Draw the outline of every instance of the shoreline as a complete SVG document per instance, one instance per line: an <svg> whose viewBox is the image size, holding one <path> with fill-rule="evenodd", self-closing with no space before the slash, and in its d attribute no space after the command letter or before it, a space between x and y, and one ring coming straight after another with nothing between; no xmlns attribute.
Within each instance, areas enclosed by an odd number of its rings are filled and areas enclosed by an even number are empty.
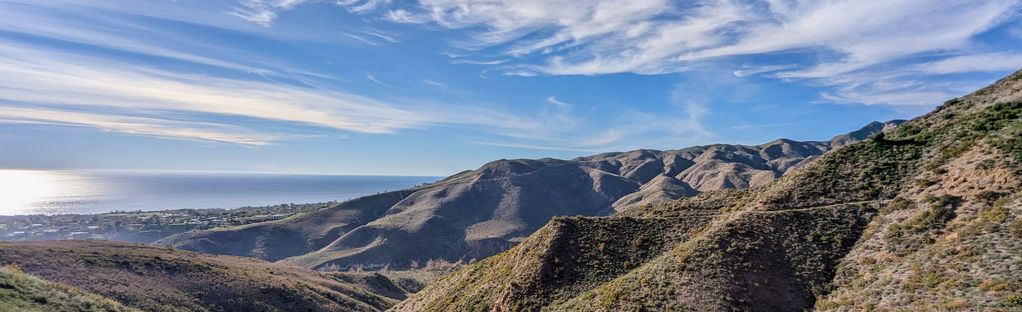
<svg viewBox="0 0 1022 312"><path fill-rule="evenodd" d="M342 201L330 201L326 202L299 204L283 204L253 207L198 209L177 209L146 211L118 211L92 214L18 215L0 216L0 241L25 241L75 239L98 239L148 244L168 236L189 231L224 227L241 226L249 224L281 220L297 215L334 206Z"/></svg>

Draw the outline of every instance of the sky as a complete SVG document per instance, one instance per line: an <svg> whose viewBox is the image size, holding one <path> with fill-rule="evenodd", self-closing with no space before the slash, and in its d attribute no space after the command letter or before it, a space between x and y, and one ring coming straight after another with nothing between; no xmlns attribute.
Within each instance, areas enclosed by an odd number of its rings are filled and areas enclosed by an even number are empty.
<svg viewBox="0 0 1022 312"><path fill-rule="evenodd" d="M964 95L1022 67L1022 0L888 0L884 1L730 0L669 1L665 0L329 0L0 0L0 168L71 170L123 170L416 175L447 175L498 159L555 157L564 159L598 153L642 148L673 149L710 143L761 144L777 138L824 140L874 121L913 118L954 97Z"/></svg>

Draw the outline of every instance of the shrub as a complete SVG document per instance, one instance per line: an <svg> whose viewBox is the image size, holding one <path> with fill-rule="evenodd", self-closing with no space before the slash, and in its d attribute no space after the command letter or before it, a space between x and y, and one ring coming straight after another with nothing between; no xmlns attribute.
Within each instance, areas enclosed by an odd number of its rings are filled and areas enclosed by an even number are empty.
<svg viewBox="0 0 1022 312"><path fill-rule="evenodd" d="M880 213L884 215L897 211L910 209L914 209L916 206L915 202L909 200L901 197L897 197L880 210Z"/></svg>
<svg viewBox="0 0 1022 312"><path fill-rule="evenodd" d="M934 180L936 179L932 179L922 178L924 179L919 179L915 181L916 185L924 188L937 184L938 181Z"/></svg>
<svg viewBox="0 0 1022 312"><path fill-rule="evenodd" d="M930 207L917 216L902 223L894 223L889 226L884 237L889 244L886 249L900 255L906 255L926 244L932 243L935 239L929 235L924 235L929 231L935 229L943 228L946 222L949 221L955 217L954 210L960 203L961 197L946 196L928 198L926 201L930 203Z"/></svg>
<svg viewBox="0 0 1022 312"><path fill-rule="evenodd" d="M931 200L931 207L925 211L920 215L906 223L907 227L916 232L922 232L930 229L943 227L944 224L955 217L954 210L961 202L961 198L956 196L945 195Z"/></svg>
<svg viewBox="0 0 1022 312"><path fill-rule="evenodd" d="M923 285L929 288L934 288L938 286L941 282L942 278L939 273L935 272L930 272L923 276L921 281Z"/></svg>
<svg viewBox="0 0 1022 312"><path fill-rule="evenodd" d="M1010 294L1004 297L1004 303L1006 306L1013 307L1022 307L1022 295L1016 294Z"/></svg>
<svg viewBox="0 0 1022 312"><path fill-rule="evenodd" d="M986 279L979 284L979 289L985 291L1000 291L1009 290L1014 288L1012 284L1008 282L1002 280Z"/></svg>
<svg viewBox="0 0 1022 312"><path fill-rule="evenodd" d="M995 206L982 210L979 214L979 221L986 223L990 223L999 224L1004 222L1008 220L1010 213L1007 208L1002 205L995 205Z"/></svg>
<svg viewBox="0 0 1022 312"><path fill-rule="evenodd" d="M1014 235L1019 238L1022 238L1022 218L1016 218L1009 226L1009 231Z"/></svg>

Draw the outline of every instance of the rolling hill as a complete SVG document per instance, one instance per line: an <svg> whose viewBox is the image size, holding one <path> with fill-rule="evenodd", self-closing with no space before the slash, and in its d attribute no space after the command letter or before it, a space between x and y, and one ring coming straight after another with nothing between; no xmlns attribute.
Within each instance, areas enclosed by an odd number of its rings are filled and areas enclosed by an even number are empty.
<svg viewBox="0 0 1022 312"><path fill-rule="evenodd" d="M40 241L34 242L0 243L0 264L16 266L20 271L7 268L0 272L0 303L5 307L22 307L26 310L57 311L132 311L136 309L147 311L380 311L396 303L398 299L375 294L370 289L306 269L248 258L209 255L144 245L103 241Z"/></svg>
<svg viewBox="0 0 1022 312"><path fill-rule="evenodd" d="M875 122L857 131L826 141L803 142L783 139L756 146L718 144L666 151L646 150L602 154L574 159L500 160L489 163L476 170L462 172L435 183L410 189L364 197L314 212L279 221L244 226L183 233L160 240L155 244L208 253L255 257L313 268L368 266L408 267L413 261L423 262L433 259L453 261L481 259L510 248L557 216L599 216L721 189L739 189L766 185L787 172L833 149L897 125L901 120L883 123Z"/></svg>
<svg viewBox="0 0 1022 312"><path fill-rule="evenodd" d="M745 190L716 190L670 203L632 208L610 217L557 217L516 247L452 273L394 307L395 311L651 311L676 310L717 311L868 311L872 310L949 311L957 310L1016 311L1022 308L1022 277L1017 273L1022 264L1022 106L1022 71L967 96L949 101L937 110L871 137L830 152L774 181Z"/></svg>
<svg viewBox="0 0 1022 312"><path fill-rule="evenodd" d="M17 266L5 266L0 268L0 312L18 312L88 311L105 311L115 312L141 311L125 307L115 301L62 284L42 280L24 273Z"/></svg>

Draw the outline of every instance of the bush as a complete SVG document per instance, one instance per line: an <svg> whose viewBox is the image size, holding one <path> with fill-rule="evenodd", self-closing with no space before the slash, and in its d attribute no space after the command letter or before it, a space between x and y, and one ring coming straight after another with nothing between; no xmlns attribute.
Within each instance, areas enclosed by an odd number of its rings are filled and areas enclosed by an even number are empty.
<svg viewBox="0 0 1022 312"><path fill-rule="evenodd" d="M956 196L945 195L931 200L931 207L923 213L905 224L916 232L922 232L931 229L943 227L944 224L955 217L954 210L961 202L961 198Z"/></svg>
<svg viewBox="0 0 1022 312"><path fill-rule="evenodd" d="M928 198L926 201L930 203L930 207L917 216L902 223L897 223L891 224L888 228L884 238L889 243L888 250L894 252L899 255L905 255L921 247L934 241L933 237L925 234L931 230L936 229L943 228L946 223L955 217L954 211L961 201L961 197L950 196L946 196Z"/></svg>
<svg viewBox="0 0 1022 312"><path fill-rule="evenodd" d="M905 210L910 209L914 209L916 206L915 202L906 199L901 197L896 197L886 206L881 209L880 213L884 215L897 211Z"/></svg>
<svg viewBox="0 0 1022 312"><path fill-rule="evenodd" d="M930 179L922 178L924 179L919 179L915 181L915 184L920 187L924 188L937 184L938 181L934 180L936 179Z"/></svg>
<svg viewBox="0 0 1022 312"><path fill-rule="evenodd" d="M1009 226L1009 231L1014 235L1019 238L1022 238L1022 218L1016 218Z"/></svg>
<svg viewBox="0 0 1022 312"><path fill-rule="evenodd" d="M1022 295L1016 294L1009 294L1011 295L1007 295L1004 299L1004 303L1006 306L1013 307L1022 307Z"/></svg>
<svg viewBox="0 0 1022 312"><path fill-rule="evenodd" d="M995 205L995 206L982 210L979 214L979 222L999 224L1004 222L1008 220L1010 213L1007 208L1002 205Z"/></svg>

